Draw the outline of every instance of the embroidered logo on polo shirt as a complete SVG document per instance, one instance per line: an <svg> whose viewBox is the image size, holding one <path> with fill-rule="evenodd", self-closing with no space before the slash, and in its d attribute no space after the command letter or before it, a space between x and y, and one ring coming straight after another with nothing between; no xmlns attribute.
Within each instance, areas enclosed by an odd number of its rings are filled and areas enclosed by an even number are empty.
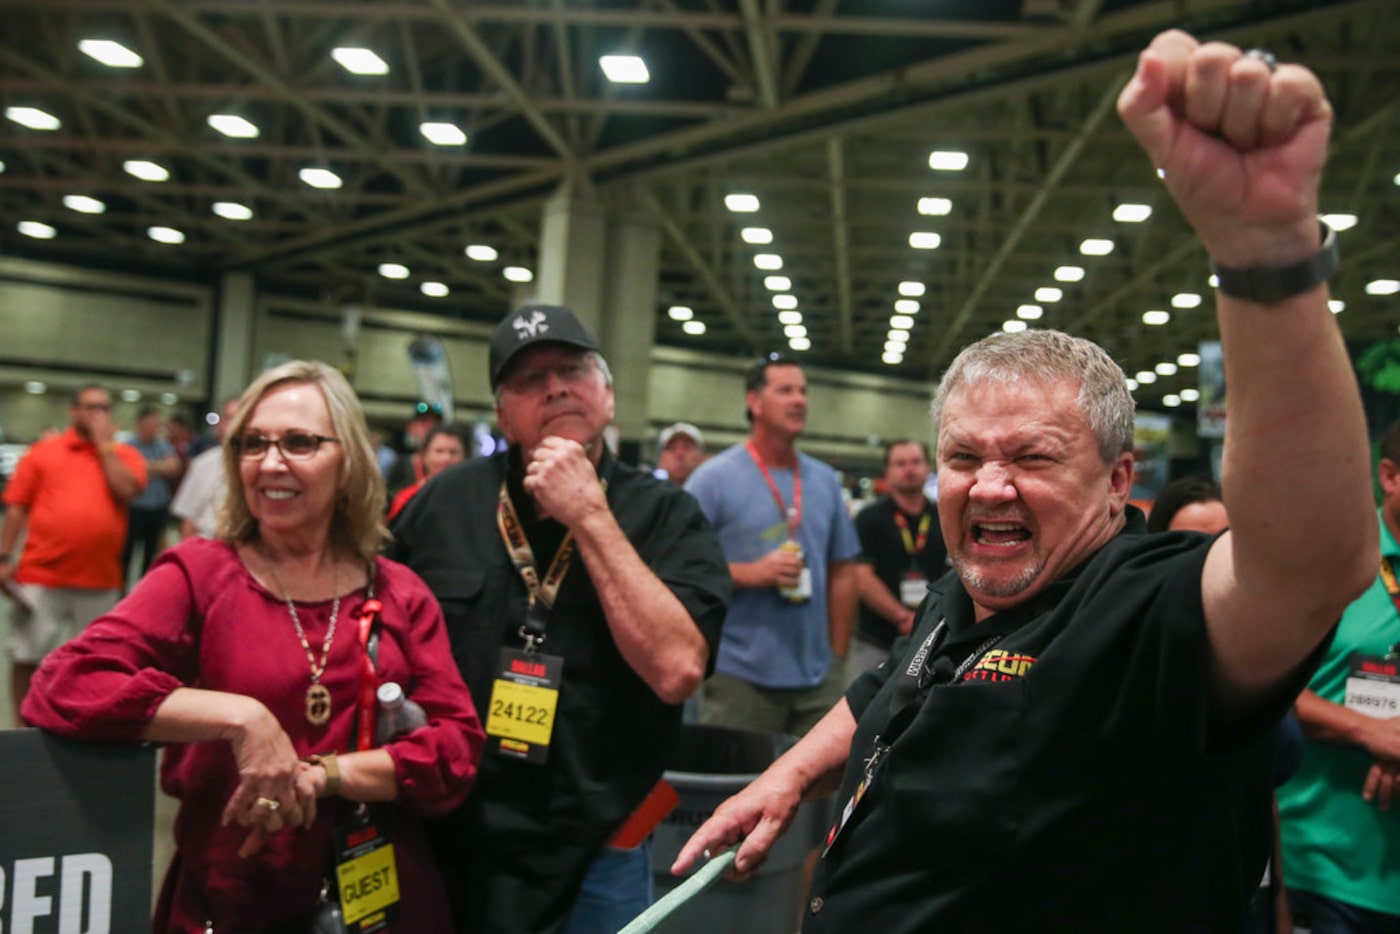
<svg viewBox="0 0 1400 934"><path fill-rule="evenodd" d="M535 310L528 319L518 315L512 324L517 332L517 339L522 340L535 337L548 330L545 313Z"/></svg>
<svg viewBox="0 0 1400 934"><path fill-rule="evenodd" d="M1021 677L1038 661L1035 657L1002 649L993 649L984 654L964 676L963 681L1005 682Z"/></svg>

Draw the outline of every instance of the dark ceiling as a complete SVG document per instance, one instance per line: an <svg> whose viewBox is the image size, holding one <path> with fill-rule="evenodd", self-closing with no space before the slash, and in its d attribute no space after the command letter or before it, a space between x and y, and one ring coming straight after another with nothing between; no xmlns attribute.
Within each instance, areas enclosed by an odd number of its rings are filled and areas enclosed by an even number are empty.
<svg viewBox="0 0 1400 934"><path fill-rule="evenodd" d="M62 122L47 132L0 120L0 250L15 255L196 277L250 269L266 289L495 321L515 293L504 266L535 267L542 203L566 181L581 195L649 212L663 230L657 343L740 355L787 346L755 253L779 253L817 365L925 379L935 376L961 344L1001 327L1045 285L1063 290L1034 325L1059 327L1103 342L1130 373L1171 360L1214 334L1203 256L1111 106L1139 47L1172 24L1300 61L1320 73L1338 111L1323 210L1357 214L1359 223L1341 235L1345 269L1333 283L1346 335L1362 340L1396 336L1397 297L1365 294L1367 281L1400 277L1396 237L1400 174L1400 5L1390 0L1287 2L1220 0L654 0L495 0L13 0L0 3L0 104L40 107ZM902 363L881 362L900 281L924 284ZM653 76L648 85L612 86L600 72L599 55L638 53ZM78 50L83 38L114 38L143 57L139 68L107 68ZM337 46L369 46L389 64L388 75L354 76L331 59ZM226 139L205 122L210 113L240 113L260 127L257 139ZM469 136L465 146L433 146L417 130L423 120L453 122ZM332 167L345 181L336 191L313 190L297 177L305 166ZM1138 390L1146 405L1195 381L1186 370ZM168 182L141 182L122 169L133 158L168 168ZM932 172L932 149L967 152L963 171ZM1146 223L1115 223L1113 209L1125 201L1154 208ZM752 192L762 204L752 216L727 212L725 194ZM686 304L707 330L690 336L666 309ZM219 200L250 206L252 220L228 220L210 212ZM106 213L85 215L63 204L74 193L102 200ZM177 247L150 240L149 226L176 227L187 239ZM1085 268L1082 282L1056 283L1051 271L1066 263ZM743 226L770 228L771 247L742 243ZM1079 256L1086 237L1111 239L1111 255ZM473 242L497 248L497 260L477 263L462 254ZM947 215L920 216L919 198L949 198ZM55 227L52 240L20 235L22 219ZM1207 296L1200 308L1171 308L1170 297L1185 291ZM394 282L376 272L384 261L406 265L410 277ZM911 249L915 231L938 233L937 250ZM1147 309L1169 310L1165 326L1143 324ZM447 297L424 296L423 281L444 283Z"/></svg>

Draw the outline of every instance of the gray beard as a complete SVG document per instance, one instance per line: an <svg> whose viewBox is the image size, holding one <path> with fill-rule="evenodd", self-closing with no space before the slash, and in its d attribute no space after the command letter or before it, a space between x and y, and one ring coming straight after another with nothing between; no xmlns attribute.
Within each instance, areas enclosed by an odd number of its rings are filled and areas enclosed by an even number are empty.
<svg viewBox="0 0 1400 934"><path fill-rule="evenodd" d="M1044 569L1044 562L1038 562L1027 567L1017 576L1009 580L1000 580L994 583L988 580L976 569L972 567L960 557L952 556L951 561L965 587L969 590L997 597L1011 597L1020 594L1032 585Z"/></svg>

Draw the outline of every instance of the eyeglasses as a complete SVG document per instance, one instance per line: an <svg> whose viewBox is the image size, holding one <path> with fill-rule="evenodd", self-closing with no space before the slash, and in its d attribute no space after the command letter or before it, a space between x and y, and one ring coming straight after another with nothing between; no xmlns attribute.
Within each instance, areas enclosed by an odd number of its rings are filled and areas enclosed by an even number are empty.
<svg viewBox="0 0 1400 934"><path fill-rule="evenodd" d="M522 395L532 395L542 392L548 384L551 373L566 386L574 386L586 379L594 368L592 360L589 356L583 356L575 359L565 360L549 367L521 369L508 373L503 382L504 387L514 393Z"/></svg>
<svg viewBox="0 0 1400 934"><path fill-rule="evenodd" d="M110 412L114 406L110 402L102 403L80 402L77 407L85 411L105 412Z"/></svg>
<svg viewBox="0 0 1400 934"><path fill-rule="evenodd" d="M263 458L271 447L276 447L284 460L302 460L314 457L322 443L339 443L339 439L301 431L289 431L277 439L272 439L260 434L248 434L233 441L234 450L242 459L259 460Z"/></svg>

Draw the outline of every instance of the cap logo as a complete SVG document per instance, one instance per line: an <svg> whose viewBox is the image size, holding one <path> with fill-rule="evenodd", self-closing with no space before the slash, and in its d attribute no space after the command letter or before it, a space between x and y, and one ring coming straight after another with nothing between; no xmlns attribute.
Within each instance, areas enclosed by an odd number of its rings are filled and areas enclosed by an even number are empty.
<svg viewBox="0 0 1400 934"><path fill-rule="evenodd" d="M517 333L517 339L522 341L531 338L535 338L548 330L545 313L535 309L527 320L523 315L518 315L512 323Z"/></svg>

